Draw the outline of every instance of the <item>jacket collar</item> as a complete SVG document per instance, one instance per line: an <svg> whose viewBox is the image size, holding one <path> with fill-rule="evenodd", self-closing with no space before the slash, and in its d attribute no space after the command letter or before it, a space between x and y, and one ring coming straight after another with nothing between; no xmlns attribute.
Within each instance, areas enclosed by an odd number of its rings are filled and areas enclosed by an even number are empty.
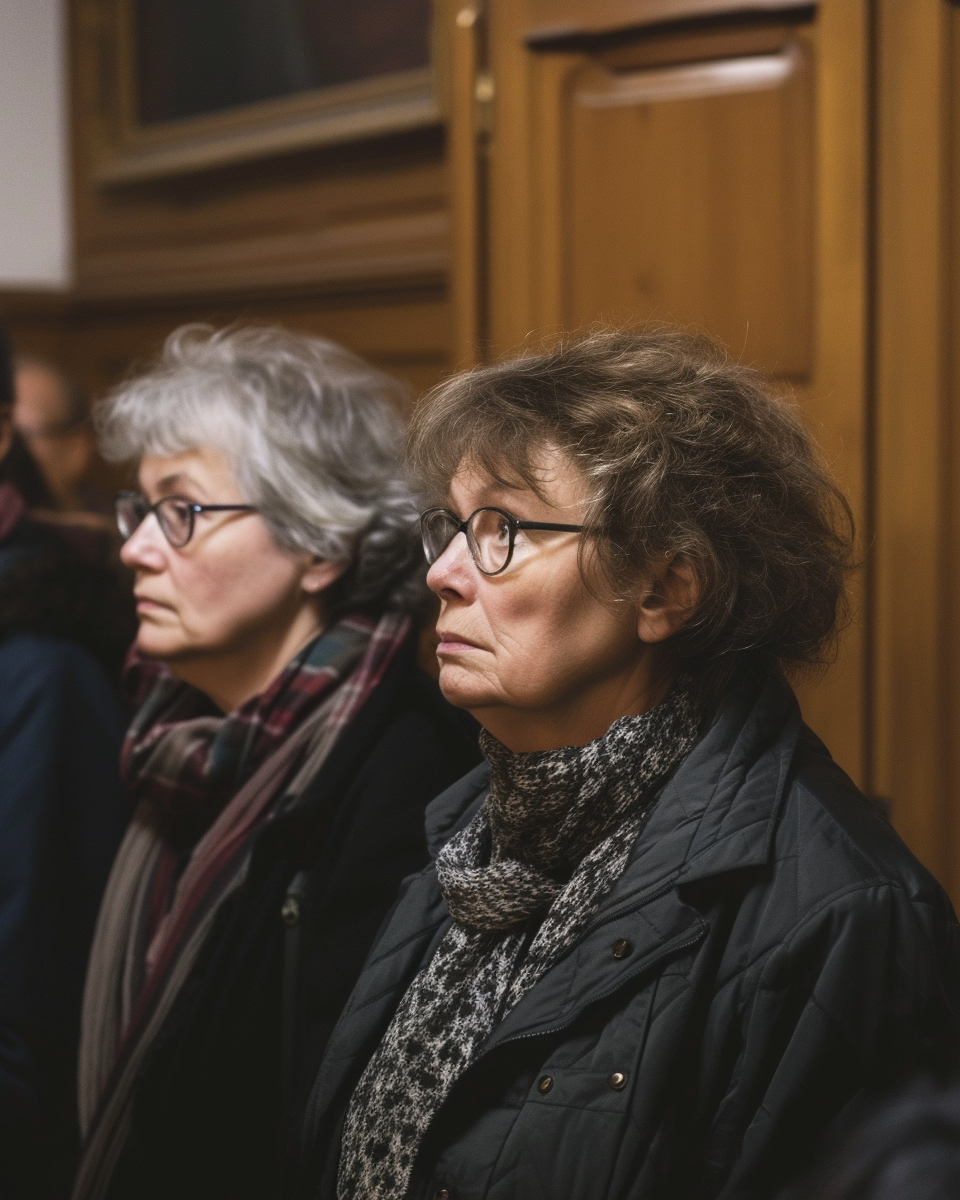
<svg viewBox="0 0 960 1200"><path fill-rule="evenodd" d="M729 695L709 728L666 785L624 871L582 936L519 1002L493 1033L484 1054L505 1042L562 1029L592 1003L627 984L630 979L701 940L709 926L699 911L682 900L680 885L765 864L771 857L773 838L801 726L798 702L779 672L761 683L743 684ZM620 961L610 950L623 937L631 947L628 961Z"/></svg>
<svg viewBox="0 0 960 1200"><path fill-rule="evenodd" d="M769 859L774 831L802 723L796 697L779 670L760 680L745 677L727 693L705 733L666 783L632 855L628 867L604 905L606 910L632 895L657 892L670 882L692 882L735 870L762 865ZM433 857L451 835L471 821L489 786L489 768L483 763L430 803L426 816L428 846Z"/></svg>
<svg viewBox="0 0 960 1200"><path fill-rule="evenodd" d="M774 834L802 725L799 708L794 693L778 670L761 680L745 679L729 692L704 735L668 781L637 844L622 883L645 892L660 890L667 882L690 883L732 871L764 865L770 858Z"/></svg>

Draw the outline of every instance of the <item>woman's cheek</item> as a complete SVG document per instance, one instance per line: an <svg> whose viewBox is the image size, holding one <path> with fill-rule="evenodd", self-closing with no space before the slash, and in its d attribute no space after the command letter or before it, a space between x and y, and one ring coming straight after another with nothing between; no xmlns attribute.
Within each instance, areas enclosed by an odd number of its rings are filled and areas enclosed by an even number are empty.
<svg viewBox="0 0 960 1200"><path fill-rule="evenodd" d="M189 606L197 612L209 615L211 609L218 610L238 606L256 605L256 592L263 587L262 575L258 579L258 573L250 570L249 562L234 556L225 556L217 561L192 564L195 568L192 572L185 591L185 598Z"/></svg>

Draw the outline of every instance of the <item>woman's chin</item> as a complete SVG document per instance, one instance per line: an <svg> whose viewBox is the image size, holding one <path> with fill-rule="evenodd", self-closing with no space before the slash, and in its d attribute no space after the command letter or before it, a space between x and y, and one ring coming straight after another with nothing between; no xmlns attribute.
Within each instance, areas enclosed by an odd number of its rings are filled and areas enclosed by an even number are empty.
<svg viewBox="0 0 960 1200"><path fill-rule="evenodd" d="M440 667L439 685L444 698L452 705L469 710L486 706L495 701L488 681L480 678L464 666L457 662L443 662Z"/></svg>
<svg viewBox="0 0 960 1200"><path fill-rule="evenodd" d="M163 660L172 660L182 655L185 649L181 640L153 627L142 624L136 640L136 647L139 653L147 658Z"/></svg>

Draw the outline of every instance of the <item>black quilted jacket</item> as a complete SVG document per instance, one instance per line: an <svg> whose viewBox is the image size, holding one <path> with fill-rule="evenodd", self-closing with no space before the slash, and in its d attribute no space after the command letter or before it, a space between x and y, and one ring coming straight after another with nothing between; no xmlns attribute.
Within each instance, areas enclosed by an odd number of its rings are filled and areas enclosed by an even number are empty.
<svg viewBox="0 0 960 1200"><path fill-rule="evenodd" d="M794 695L781 676L734 688L714 722L666 787L623 875L584 934L511 1011L440 1111L418 1157L409 1197L463 1200L755 1200L772 1195L808 1163L828 1123L863 1090L895 1086L913 1072L947 1068L955 1059L960 1005L960 929L946 895L803 725ZM339 1130L349 1095L413 976L429 958L450 921L432 865L413 879L371 955L328 1046L308 1110L300 1196L334 1198ZM428 815L434 850L473 814L488 782L482 766L435 800Z"/></svg>

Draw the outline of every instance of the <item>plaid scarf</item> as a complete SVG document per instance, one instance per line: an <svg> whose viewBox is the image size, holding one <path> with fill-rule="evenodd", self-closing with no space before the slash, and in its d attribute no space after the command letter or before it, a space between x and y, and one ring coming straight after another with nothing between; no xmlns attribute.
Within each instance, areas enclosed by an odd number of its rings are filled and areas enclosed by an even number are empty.
<svg viewBox="0 0 960 1200"><path fill-rule="evenodd" d="M122 755L123 773L140 801L115 862L100 911L88 971L81 1030L79 1105L85 1143L73 1200L96 1200L104 1194L126 1138L137 1073L191 970L222 903L244 882L254 842L261 829L314 778L333 746L377 686L409 631L410 617L389 612L376 623L360 615L343 618L301 652L265 692L227 716L216 715L201 694L166 675L159 677L133 724ZM190 797L197 797L203 816L195 819L189 811ZM189 849L184 840L192 834L195 844Z"/></svg>
<svg viewBox="0 0 960 1200"><path fill-rule="evenodd" d="M225 717L203 693L173 677L167 670L134 659L127 673L137 678L137 692L150 688L127 734L121 756L121 774L131 793L141 802L149 803L171 847L193 847L234 793L335 686L361 657L375 625L368 617L350 616L341 620L305 647L263 693L254 697Z"/></svg>

